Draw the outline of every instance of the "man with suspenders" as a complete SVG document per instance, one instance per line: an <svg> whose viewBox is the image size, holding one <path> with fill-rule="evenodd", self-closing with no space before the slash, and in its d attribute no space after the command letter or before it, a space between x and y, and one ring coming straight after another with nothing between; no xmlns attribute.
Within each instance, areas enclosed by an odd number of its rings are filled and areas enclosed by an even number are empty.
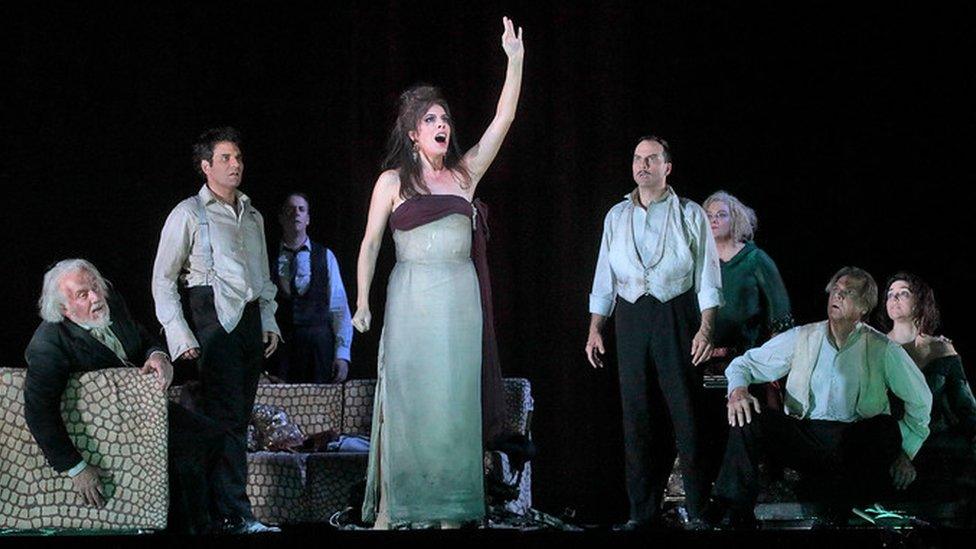
<svg viewBox="0 0 976 549"><path fill-rule="evenodd" d="M206 182L197 194L180 202L169 215L163 227L152 273L152 289L157 317L164 329L170 355L185 360L197 359L201 391L197 408L229 431L223 458L215 473L227 496L216 503L220 531L239 533L278 531L255 520L245 489L247 481L246 432L264 359L275 351L281 334L274 317L276 289L270 278L263 218L239 189L244 167L238 131L228 127L205 131L194 146L194 163Z"/></svg>

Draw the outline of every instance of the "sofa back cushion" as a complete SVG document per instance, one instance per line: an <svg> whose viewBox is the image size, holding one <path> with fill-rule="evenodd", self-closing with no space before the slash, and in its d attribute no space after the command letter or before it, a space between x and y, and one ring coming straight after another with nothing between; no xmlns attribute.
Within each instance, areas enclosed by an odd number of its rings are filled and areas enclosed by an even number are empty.
<svg viewBox="0 0 976 549"><path fill-rule="evenodd" d="M24 388L26 369L0 368L0 521L0 528L26 529L73 528L117 530L165 528L168 505L167 445L167 417L166 400L152 376L140 375L135 368L118 368L72 375L66 388L61 409L69 435L86 461L103 469L110 477L102 484L107 493L107 502L104 508L96 509L85 505L66 474L56 472L47 462L26 425L24 410Z"/></svg>

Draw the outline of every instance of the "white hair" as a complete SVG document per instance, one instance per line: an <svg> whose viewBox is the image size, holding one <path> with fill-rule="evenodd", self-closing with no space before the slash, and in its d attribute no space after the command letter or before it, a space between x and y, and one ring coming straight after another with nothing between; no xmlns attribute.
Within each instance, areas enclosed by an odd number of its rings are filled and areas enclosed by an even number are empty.
<svg viewBox="0 0 976 549"><path fill-rule="evenodd" d="M44 276L41 296L38 301L39 314L43 320L54 323L64 321L64 314L63 310L66 303L65 297L60 287L60 282L64 275L79 271L87 271L94 279L95 286L102 294L106 296L107 284L95 266L90 262L84 259L65 259L57 263L46 272Z"/></svg>

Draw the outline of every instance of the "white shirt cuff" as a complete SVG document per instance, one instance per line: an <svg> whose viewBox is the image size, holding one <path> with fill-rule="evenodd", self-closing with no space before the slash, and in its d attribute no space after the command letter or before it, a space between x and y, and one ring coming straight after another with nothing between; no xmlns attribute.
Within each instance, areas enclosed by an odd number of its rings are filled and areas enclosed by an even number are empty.
<svg viewBox="0 0 976 549"><path fill-rule="evenodd" d="M614 302L610 299L605 298L601 296L590 294L589 303L589 313L598 314L608 318L613 310Z"/></svg>
<svg viewBox="0 0 976 549"><path fill-rule="evenodd" d="M79 474L87 467L87 463L82 460L77 464L66 472L69 478L74 478Z"/></svg>

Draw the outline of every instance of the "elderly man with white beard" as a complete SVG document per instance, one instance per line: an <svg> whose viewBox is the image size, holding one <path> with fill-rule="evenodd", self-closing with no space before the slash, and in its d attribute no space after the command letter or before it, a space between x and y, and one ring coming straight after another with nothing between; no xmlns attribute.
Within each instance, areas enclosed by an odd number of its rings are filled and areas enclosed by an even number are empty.
<svg viewBox="0 0 976 549"><path fill-rule="evenodd" d="M810 484L822 489L827 523L836 523L855 505L872 502L891 488L904 490L917 476L911 461L927 437L932 397L924 377L903 348L863 322L878 301L877 285L869 273L856 267L843 267L827 283L827 320L793 328L733 360L725 371L729 382L727 417L731 427L724 460L714 488L714 505L709 507L708 519L736 527L752 527L755 523L754 507L759 489L758 464L764 453L816 480ZM780 379L786 375L785 410L761 409L757 399L748 393L748 385ZM890 414L889 391L904 402L904 416L899 419Z"/></svg>
<svg viewBox="0 0 976 549"><path fill-rule="evenodd" d="M70 374L113 368L138 367L141 373L155 376L160 391L164 391L172 381L173 370L168 356L143 327L132 319L121 296L112 291L95 266L83 259L67 259L59 262L46 272L38 305L42 320L24 353L28 365L25 388L25 414L28 427L48 462L56 470L70 477L84 504L96 507L105 506L106 498L102 483L103 471L95 465L86 463L70 438L60 412L61 402ZM169 529L196 534L210 529L209 509L213 497L221 495L208 489L210 472L219 457L224 444L225 433L212 421L170 402L168 408L169 434L168 439L171 497Z"/></svg>

